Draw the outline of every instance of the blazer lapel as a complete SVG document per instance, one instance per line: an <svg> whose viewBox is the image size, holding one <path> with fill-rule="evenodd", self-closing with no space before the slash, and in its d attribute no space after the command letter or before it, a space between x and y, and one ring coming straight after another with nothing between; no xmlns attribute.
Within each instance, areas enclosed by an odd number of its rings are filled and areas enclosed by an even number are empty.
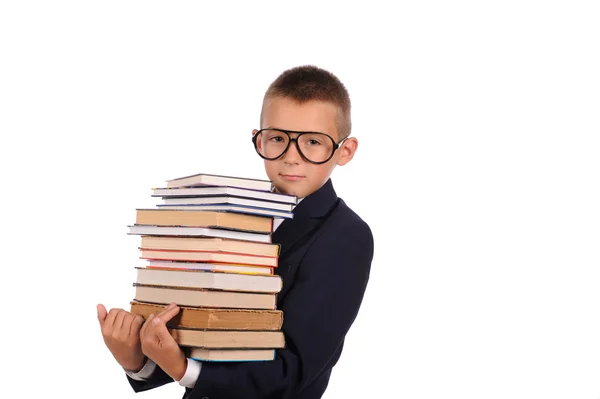
<svg viewBox="0 0 600 399"><path fill-rule="evenodd" d="M285 219L272 235L272 242L280 244L280 250L279 257L281 258L292 249L295 243L320 225L321 220L324 218L333 210L338 198L330 178L321 188L305 198L294 208L294 217L291 219Z"/></svg>

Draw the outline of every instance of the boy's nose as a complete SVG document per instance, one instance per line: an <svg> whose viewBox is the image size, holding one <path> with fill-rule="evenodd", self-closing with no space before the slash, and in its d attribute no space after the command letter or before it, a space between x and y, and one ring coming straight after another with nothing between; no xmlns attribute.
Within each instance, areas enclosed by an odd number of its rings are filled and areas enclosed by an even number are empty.
<svg viewBox="0 0 600 399"><path fill-rule="evenodd" d="M302 159L302 158L298 151L296 141L292 141L289 146L288 150L286 152L283 157L284 162L292 164L299 164Z"/></svg>

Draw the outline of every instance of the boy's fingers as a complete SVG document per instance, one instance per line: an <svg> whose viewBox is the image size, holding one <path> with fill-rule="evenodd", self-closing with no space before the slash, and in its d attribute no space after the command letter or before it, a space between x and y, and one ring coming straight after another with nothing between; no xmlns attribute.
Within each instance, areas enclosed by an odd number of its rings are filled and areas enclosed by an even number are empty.
<svg viewBox="0 0 600 399"><path fill-rule="evenodd" d="M130 313L127 313L124 318L122 323L122 327L121 330L124 336L128 336L129 335L131 330L131 326L136 316Z"/></svg>
<svg viewBox="0 0 600 399"><path fill-rule="evenodd" d="M112 326L114 323L115 319L118 314L122 309L114 308L112 308L108 313L108 314L104 323L105 325Z"/></svg>
<svg viewBox="0 0 600 399"><path fill-rule="evenodd" d="M97 307L97 315L99 322L101 326L103 325L105 320L107 316L107 311L103 304L98 304Z"/></svg>
<svg viewBox="0 0 600 399"><path fill-rule="evenodd" d="M124 311L120 311L115 318L113 327L114 331L120 331L122 328L124 324L125 319L128 313ZM128 327L127 330L129 330Z"/></svg>
<svg viewBox="0 0 600 399"><path fill-rule="evenodd" d="M147 328L151 321L154 317L154 313L151 313L143 324L140 331L140 337L143 337L146 333Z"/></svg>
<svg viewBox="0 0 600 399"><path fill-rule="evenodd" d="M172 319L173 317L179 313L180 309L178 306L172 304L167 307L167 308L157 315L157 316L162 322L166 323Z"/></svg>
<svg viewBox="0 0 600 399"><path fill-rule="evenodd" d="M144 318L140 315L136 315L133 320L130 327L130 336L131 334L135 334L137 335L140 331L142 326L144 322Z"/></svg>
<svg viewBox="0 0 600 399"><path fill-rule="evenodd" d="M154 343L157 339L160 342L165 342L173 338L166 325L166 320L158 315L147 321L150 325L146 333L151 335L151 339ZM178 312L178 308L170 309L170 314L167 314L167 317L171 318L172 316Z"/></svg>
<svg viewBox="0 0 600 399"><path fill-rule="evenodd" d="M170 310L176 307L177 305L174 303L170 303L170 304L163 308L157 315L157 316L161 316L163 315Z"/></svg>

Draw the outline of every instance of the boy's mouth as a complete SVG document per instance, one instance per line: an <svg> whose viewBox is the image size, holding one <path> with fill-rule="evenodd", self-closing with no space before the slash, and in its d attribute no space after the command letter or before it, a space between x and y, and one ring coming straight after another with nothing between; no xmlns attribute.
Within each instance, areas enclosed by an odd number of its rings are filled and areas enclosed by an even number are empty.
<svg viewBox="0 0 600 399"><path fill-rule="evenodd" d="M283 179L287 181L298 181L304 178L304 176L288 174L279 174L279 176Z"/></svg>

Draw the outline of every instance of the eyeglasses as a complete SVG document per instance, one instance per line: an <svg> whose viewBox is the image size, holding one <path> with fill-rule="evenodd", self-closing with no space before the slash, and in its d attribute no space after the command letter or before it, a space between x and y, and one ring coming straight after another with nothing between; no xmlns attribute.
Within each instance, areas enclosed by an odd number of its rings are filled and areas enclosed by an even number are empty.
<svg viewBox="0 0 600 399"><path fill-rule="evenodd" d="M266 160L275 160L283 156L289 148L292 141L294 142L298 151L302 158L311 163L316 164L322 164L330 160L336 151L346 138L337 143L332 137L326 134L317 132L304 132L269 128L259 130L252 138L255 149L259 156ZM290 134L297 134L296 138L291 138Z"/></svg>

